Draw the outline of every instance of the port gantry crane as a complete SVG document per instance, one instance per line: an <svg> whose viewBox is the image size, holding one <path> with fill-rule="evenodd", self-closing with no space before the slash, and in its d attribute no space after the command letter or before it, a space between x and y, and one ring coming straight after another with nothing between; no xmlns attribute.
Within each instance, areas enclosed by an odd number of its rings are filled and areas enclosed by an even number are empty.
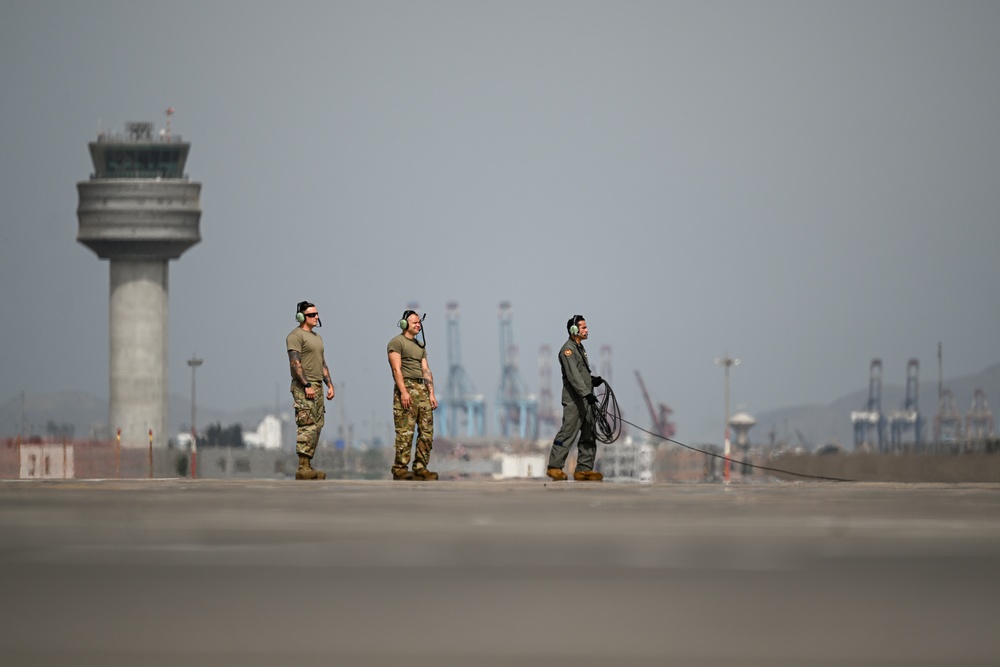
<svg viewBox="0 0 1000 667"><path fill-rule="evenodd" d="M938 409L935 415L934 426L934 443L939 446L945 444L954 445L963 439L963 418L958 408L953 394L950 389L942 389L940 395Z"/></svg>
<svg viewBox="0 0 1000 667"><path fill-rule="evenodd" d="M613 363L612 365L613 347L609 344L604 344L600 347L599 364L599 374L606 382L605 388L613 386ZM621 434L627 436L629 432L627 424L622 423L621 428ZM605 389L598 389L599 393Z"/></svg>
<svg viewBox="0 0 1000 667"><path fill-rule="evenodd" d="M458 437L463 425L466 436L483 436L485 429L485 399L483 395L476 392L462 365L459 332L459 322L460 310L457 302L449 302L446 306L448 369L448 377L443 405L444 409L441 421L443 427L441 435L445 437Z"/></svg>
<svg viewBox="0 0 1000 667"><path fill-rule="evenodd" d="M552 347L547 344L542 344L539 349L539 384L538 420L540 431L542 424L546 426L546 435L554 435L561 423L560 417L555 408L555 401L552 389Z"/></svg>
<svg viewBox="0 0 1000 667"><path fill-rule="evenodd" d="M669 439L675 434L676 430L675 424L669 421L669 416L673 412L665 403L660 403L657 410L655 410L640 373L637 369L635 374L652 421L655 433L664 439Z"/></svg>
<svg viewBox="0 0 1000 667"><path fill-rule="evenodd" d="M966 433L970 443L974 446L980 445L993 436L994 425L993 416L985 393L981 388L977 388L974 393L972 406L966 417Z"/></svg>
<svg viewBox="0 0 1000 667"><path fill-rule="evenodd" d="M506 437L515 435L521 439L536 439L538 435L538 398L527 391L520 377L518 366L519 351L513 341L512 324L512 307L510 302L504 301L499 304L498 310L501 370L501 378L497 394L497 418L499 435Z"/></svg>
<svg viewBox="0 0 1000 667"><path fill-rule="evenodd" d="M922 418L919 412L918 397L918 387L919 361L915 358L908 361L907 368L907 374L906 395L902 409L891 414L889 420L892 451L897 452L902 451L905 447L902 439L905 432L911 430L913 431L912 451L917 452L921 451L921 426Z"/></svg>
<svg viewBox="0 0 1000 667"><path fill-rule="evenodd" d="M612 348L610 344L604 344L600 347L599 360L599 374L609 385L613 384L612 379Z"/></svg>
<svg viewBox="0 0 1000 667"><path fill-rule="evenodd" d="M885 418L881 410L881 385L882 360L877 358L872 360L870 368L869 393L865 410L851 411L851 417L854 433L854 447L856 451L866 451L875 449L880 452L884 451L884 434Z"/></svg>

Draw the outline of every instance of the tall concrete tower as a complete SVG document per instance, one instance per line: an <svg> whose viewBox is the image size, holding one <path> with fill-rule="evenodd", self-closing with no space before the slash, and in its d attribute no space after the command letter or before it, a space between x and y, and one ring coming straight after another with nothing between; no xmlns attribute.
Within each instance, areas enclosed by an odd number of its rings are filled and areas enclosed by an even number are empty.
<svg viewBox="0 0 1000 667"><path fill-rule="evenodd" d="M168 389L168 263L200 241L200 183L190 181L184 171L190 145L168 131L171 110L167 110L167 129L154 137L152 123L127 123L125 134L102 133L88 145L95 170L88 181L78 182L78 240L110 263L110 309L109 313L110 383L109 428L112 434L121 429L122 446L137 447L148 445L151 431L154 445L163 446L167 443Z"/></svg>

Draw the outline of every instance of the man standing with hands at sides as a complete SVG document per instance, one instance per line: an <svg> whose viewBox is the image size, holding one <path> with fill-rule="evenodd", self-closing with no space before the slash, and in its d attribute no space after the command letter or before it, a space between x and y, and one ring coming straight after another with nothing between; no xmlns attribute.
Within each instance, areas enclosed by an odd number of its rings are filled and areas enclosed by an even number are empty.
<svg viewBox="0 0 1000 667"><path fill-rule="evenodd" d="M427 469L433 441L433 411L439 405L435 396L432 373L429 368L424 345L415 339L422 328L421 318L412 310L405 310L398 323L401 333L390 340L387 346L388 359L394 382L393 412L395 431L395 456L392 468L393 480L438 480L438 474ZM408 468L415 428L418 433L412 473Z"/></svg>
<svg viewBox="0 0 1000 667"><path fill-rule="evenodd" d="M313 330L321 325L318 310L312 302L302 301L297 304L296 320L300 324L285 338L292 379L291 385L297 430L296 443L299 464L295 476L296 480L326 479L325 472L314 470L311 465L325 420L325 404L323 399L322 384L327 384L326 399L332 400L336 392L325 360L323 339Z"/></svg>
<svg viewBox="0 0 1000 667"><path fill-rule="evenodd" d="M594 416L591 408L597 401L593 391L605 381L599 376L591 376L588 359L582 341L587 339L589 334L586 319L581 315L574 315L567 323L569 338L559 351L559 359L563 385L561 400L564 411L561 426L555 437L549 459L547 474L552 480L563 481L568 478L563 469L570 447L579 432L578 457L573 477L578 481L603 481L603 474L593 470L596 456L596 445Z"/></svg>

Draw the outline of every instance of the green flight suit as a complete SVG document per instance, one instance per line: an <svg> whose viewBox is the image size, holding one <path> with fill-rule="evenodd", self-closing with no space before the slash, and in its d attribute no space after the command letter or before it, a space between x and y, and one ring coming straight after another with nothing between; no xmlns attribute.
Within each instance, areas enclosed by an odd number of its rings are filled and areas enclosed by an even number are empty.
<svg viewBox="0 0 1000 667"><path fill-rule="evenodd" d="M593 393L593 386L587 354L582 344L570 338L561 348L558 355L563 383L562 396L563 415L561 427L556 435L550 453L548 467L562 469L573 441L579 435L576 471L593 471L596 455L596 442L594 417L585 397Z"/></svg>

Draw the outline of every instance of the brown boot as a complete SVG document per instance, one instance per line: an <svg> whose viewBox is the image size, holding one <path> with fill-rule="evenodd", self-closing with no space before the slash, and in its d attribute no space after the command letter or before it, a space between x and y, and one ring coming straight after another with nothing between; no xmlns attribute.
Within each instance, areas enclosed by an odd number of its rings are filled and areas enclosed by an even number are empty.
<svg viewBox="0 0 1000 667"><path fill-rule="evenodd" d="M591 481L598 482L603 481L603 477L602 473L595 471L582 471L578 470L574 472L574 480L579 481Z"/></svg>
<svg viewBox="0 0 1000 667"><path fill-rule="evenodd" d="M295 477L296 480L305 480L326 479L326 475L325 472L314 470L311 466L311 458L304 454L299 454L299 466L296 472Z"/></svg>
<svg viewBox="0 0 1000 667"><path fill-rule="evenodd" d="M438 473L429 470L425 467L413 469L413 479L425 481L434 481L439 479Z"/></svg>
<svg viewBox="0 0 1000 667"><path fill-rule="evenodd" d="M556 481L564 481L568 479L566 473L560 468L547 468L547 476Z"/></svg>
<svg viewBox="0 0 1000 667"><path fill-rule="evenodd" d="M406 468L392 468L392 476L393 480L409 481L414 479L413 473Z"/></svg>
<svg viewBox="0 0 1000 667"><path fill-rule="evenodd" d="M315 475L313 479L321 480L325 480L327 476L324 471L316 470L311 468L311 457L307 457L306 465L311 471Z"/></svg>

